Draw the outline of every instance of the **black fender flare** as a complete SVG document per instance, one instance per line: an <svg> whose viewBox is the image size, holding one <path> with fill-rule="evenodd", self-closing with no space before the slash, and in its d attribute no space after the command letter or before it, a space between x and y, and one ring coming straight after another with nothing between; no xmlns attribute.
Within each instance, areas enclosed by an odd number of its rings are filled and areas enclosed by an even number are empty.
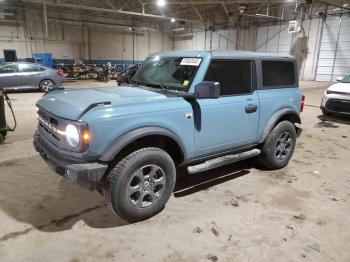
<svg viewBox="0 0 350 262"><path fill-rule="evenodd" d="M267 138L267 137L275 126L278 121L283 117L287 115L293 115L294 118L295 116L294 124L296 123L301 124L301 122L300 113L296 112L296 111L289 108L284 108L274 113L267 123L262 133L259 143L263 143Z"/></svg>
<svg viewBox="0 0 350 262"><path fill-rule="evenodd" d="M181 141L177 135L167 129L160 127L141 127L143 128L138 128L128 132L120 136L112 142L102 154L99 159L100 161L107 162L112 161L124 147L135 141L140 138L152 135L160 135L165 136L175 141L178 145L182 152L185 160L186 158L186 152Z"/></svg>

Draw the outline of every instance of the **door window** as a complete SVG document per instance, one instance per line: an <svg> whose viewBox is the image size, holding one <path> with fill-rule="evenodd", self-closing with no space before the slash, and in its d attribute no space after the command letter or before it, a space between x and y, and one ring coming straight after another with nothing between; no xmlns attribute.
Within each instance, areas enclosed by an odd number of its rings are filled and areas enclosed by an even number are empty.
<svg viewBox="0 0 350 262"><path fill-rule="evenodd" d="M277 87L282 86L280 87L289 86L294 86L296 81L295 74L294 63L290 61L262 61L263 84L264 87Z"/></svg>
<svg viewBox="0 0 350 262"><path fill-rule="evenodd" d="M214 81L220 83L221 93L222 96L242 94L247 94L252 92L252 61L242 60L212 60L205 77L205 81Z"/></svg>
<svg viewBox="0 0 350 262"><path fill-rule="evenodd" d="M38 66L34 64L20 64L19 67L19 71L22 72L37 72L38 70Z"/></svg>
<svg viewBox="0 0 350 262"><path fill-rule="evenodd" d="M18 69L17 65L13 64L9 65L5 65L1 67L0 68L0 73L14 73L18 71Z"/></svg>

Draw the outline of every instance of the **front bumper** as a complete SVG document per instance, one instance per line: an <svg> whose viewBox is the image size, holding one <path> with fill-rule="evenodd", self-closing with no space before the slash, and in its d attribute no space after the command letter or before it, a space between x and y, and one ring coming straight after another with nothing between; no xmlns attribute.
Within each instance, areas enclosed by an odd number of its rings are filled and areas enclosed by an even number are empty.
<svg viewBox="0 0 350 262"><path fill-rule="evenodd" d="M93 160L97 160L97 156L90 154L80 154L67 152L60 150L56 147L44 137L37 132L34 137L33 145L36 150L42 157L47 163L52 170L57 174L70 181L75 182L79 185L90 190L94 190L100 182L108 167L108 165L96 162L93 162Z"/></svg>
<svg viewBox="0 0 350 262"><path fill-rule="evenodd" d="M320 108L324 112L330 113L335 115L350 116L350 101L349 99L345 100L346 99L332 98L323 98Z"/></svg>

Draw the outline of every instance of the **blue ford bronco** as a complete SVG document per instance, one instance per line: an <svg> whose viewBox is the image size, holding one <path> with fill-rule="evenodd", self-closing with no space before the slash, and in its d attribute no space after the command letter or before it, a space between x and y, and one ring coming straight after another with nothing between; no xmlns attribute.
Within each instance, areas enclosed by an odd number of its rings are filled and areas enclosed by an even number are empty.
<svg viewBox="0 0 350 262"><path fill-rule="evenodd" d="M188 173L194 173L255 156L263 166L269 169L277 169L285 167L290 160L295 149L296 139L301 131L300 113L303 107L304 99L299 88L297 64L292 56L251 52L231 51L198 51L181 52L175 51L157 53L148 57L134 76L132 84L113 87L72 90L56 90L44 95L37 103L39 124L34 139L34 147L53 170L61 176L91 190L98 190L105 198L109 206L117 215L131 222L149 218L162 210L173 192L178 168L186 167Z"/></svg>

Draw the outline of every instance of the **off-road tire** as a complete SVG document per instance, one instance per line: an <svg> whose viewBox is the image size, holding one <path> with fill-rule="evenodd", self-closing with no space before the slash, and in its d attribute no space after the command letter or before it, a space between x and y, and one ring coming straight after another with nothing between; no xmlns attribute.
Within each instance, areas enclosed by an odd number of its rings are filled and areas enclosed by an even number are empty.
<svg viewBox="0 0 350 262"><path fill-rule="evenodd" d="M167 152L158 148L148 147L136 151L127 156L118 163L116 165L109 173L106 178L103 188L104 196L109 207L120 217L130 222L135 222L147 219L157 214L164 208L166 203L169 199L174 189L176 178L176 170L174 162ZM162 192L155 202L149 206L143 207L135 206L130 197L129 189L132 182L129 182L134 178L137 171L144 170L145 167L153 165L160 167L163 172L165 181L164 187ZM142 183L140 185L145 186Z"/></svg>
<svg viewBox="0 0 350 262"><path fill-rule="evenodd" d="M295 147L296 143L296 130L294 125L289 121L282 121L276 125L268 136L266 140L261 149L261 153L258 157L259 164L267 168L273 170L280 169L287 166L294 152ZM286 155L284 159L278 159L276 153L278 142L278 140L282 134L287 132L290 136L290 149L288 155Z"/></svg>

